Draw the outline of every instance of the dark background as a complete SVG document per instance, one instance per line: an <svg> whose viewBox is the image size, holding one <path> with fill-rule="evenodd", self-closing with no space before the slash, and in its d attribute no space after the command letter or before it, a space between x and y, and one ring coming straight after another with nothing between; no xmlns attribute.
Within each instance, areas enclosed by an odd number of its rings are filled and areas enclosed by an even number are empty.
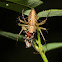
<svg viewBox="0 0 62 62"><path fill-rule="evenodd" d="M41 55L33 54L34 50L35 51L32 47L27 49L26 48L24 43L18 42L16 45L16 41L13 40L5 37L4 36L0 36L0 50L1 62L22 62L20 61L27 62L36 62L34 61L39 62L43 61L42 60L40 56ZM45 27L48 29L48 35L44 30L43 32L45 37L47 41L47 43L56 42L62 42L62 16L58 17L49 17L45 25L42 26ZM0 30L6 31L14 33L19 33L19 32L21 28L17 26L17 17L21 14L14 11L3 8L0 7ZM59 1L55 0L46 0L48 1L44 0L43 0L44 2L44 4L40 5L37 7L35 9L37 13L40 11L44 10L53 9L62 9L62 0L57 0ZM50 62L61 62L62 58L62 48L60 48L46 52L46 55L49 61ZM46 18L42 18L40 19L44 19Z"/></svg>

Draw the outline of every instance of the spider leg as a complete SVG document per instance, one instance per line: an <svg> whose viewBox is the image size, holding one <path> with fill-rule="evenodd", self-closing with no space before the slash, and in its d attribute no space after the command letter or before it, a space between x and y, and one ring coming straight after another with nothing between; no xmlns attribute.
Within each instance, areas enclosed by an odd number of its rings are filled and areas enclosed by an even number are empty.
<svg viewBox="0 0 62 62"><path fill-rule="evenodd" d="M35 25L37 26L42 25L46 23L47 17L45 20Z"/></svg>
<svg viewBox="0 0 62 62"><path fill-rule="evenodd" d="M43 30L47 30L48 29L41 27L36 28L39 29L39 30L41 34L46 45L46 42L45 41L46 41L42 32L41 29Z"/></svg>
<svg viewBox="0 0 62 62"><path fill-rule="evenodd" d="M20 29L22 30L18 33L20 34L18 35L16 40L18 41L18 38L21 33L22 33L23 29Z"/></svg>
<svg viewBox="0 0 62 62"><path fill-rule="evenodd" d="M22 25L21 24L22 28L18 36L17 35L17 40L18 42L18 38L20 34L21 34L23 30L27 30L27 27L24 25Z"/></svg>
<svg viewBox="0 0 62 62"><path fill-rule="evenodd" d="M18 26L26 26L27 28L28 25L18 23Z"/></svg>
<svg viewBox="0 0 62 62"><path fill-rule="evenodd" d="M48 33L47 29L42 27L38 27L37 29L47 30L45 31Z"/></svg>
<svg viewBox="0 0 62 62"><path fill-rule="evenodd" d="M45 41L44 35L43 34L41 30L39 29L40 32L42 36L44 41Z"/></svg>
<svg viewBox="0 0 62 62"><path fill-rule="evenodd" d="M41 27L36 28L39 29L46 30L48 29Z"/></svg>
<svg viewBox="0 0 62 62"><path fill-rule="evenodd" d="M20 22L21 24L21 22L24 23L26 23L24 21L20 19L20 16L18 16L18 18Z"/></svg>
<svg viewBox="0 0 62 62"><path fill-rule="evenodd" d="M29 23L25 20L23 12L24 12L24 8L22 11L22 16L24 20L24 21L27 25Z"/></svg>
<svg viewBox="0 0 62 62"><path fill-rule="evenodd" d="M51 11L51 9L48 13L48 14L45 20L35 25L37 25L37 26L45 24L48 17Z"/></svg>

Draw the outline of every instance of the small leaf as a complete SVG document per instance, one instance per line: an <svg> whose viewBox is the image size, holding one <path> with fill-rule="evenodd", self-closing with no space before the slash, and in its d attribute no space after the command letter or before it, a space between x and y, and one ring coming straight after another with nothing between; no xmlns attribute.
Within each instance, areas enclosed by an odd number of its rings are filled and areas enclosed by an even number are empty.
<svg viewBox="0 0 62 62"><path fill-rule="evenodd" d="M31 10L28 10L24 11L25 16L26 15L30 15L29 14Z"/></svg>
<svg viewBox="0 0 62 62"><path fill-rule="evenodd" d="M57 42L59 43L49 43L43 46L43 50L46 52L57 48L62 47L62 42Z"/></svg>
<svg viewBox="0 0 62 62"><path fill-rule="evenodd" d="M47 17L58 16L62 16L62 9L52 9L48 10L42 11L37 14L38 17Z"/></svg>
<svg viewBox="0 0 62 62"><path fill-rule="evenodd" d="M19 34L9 33L11 32L0 31L0 35L4 36L11 39L16 40L18 35ZM23 39L23 35L21 35L18 37L18 41L19 41L23 42L24 40Z"/></svg>

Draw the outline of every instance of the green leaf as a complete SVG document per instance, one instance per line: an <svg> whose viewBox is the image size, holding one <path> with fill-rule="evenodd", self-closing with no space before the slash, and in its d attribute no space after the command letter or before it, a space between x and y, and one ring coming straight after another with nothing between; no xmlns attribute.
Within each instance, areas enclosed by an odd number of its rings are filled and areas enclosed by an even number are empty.
<svg viewBox="0 0 62 62"><path fill-rule="evenodd" d="M29 10L27 9L33 8L43 3L42 1L38 0L9 0L3 1L1 0L0 3L0 7L6 8L14 11L19 12L21 13L23 9L25 10Z"/></svg>
<svg viewBox="0 0 62 62"><path fill-rule="evenodd" d="M30 7L28 8L33 8L43 3L43 1L37 0L5 0L8 1L19 4L25 6Z"/></svg>
<svg viewBox="0 0 62 62"><path fill-rule="evenodd" d="M43 46L43 50L46 52L57 48L62 47L62 42L57 42L59 43L49 43Z"/></svg>
<svg viewBox="0 0 62 62"><path fill-rule="evenodd" d="M31 10L28 10L24 11L25 16L26 15L30 15L29 14Z"/></svg>
<svg viewBox="0 0 62 62"><path fill-rule="evenodd" d="M62 16L62 9L49 9L51 10L47 10L39 12L37 15L39 18L42 17L47 17L58 16Z"/></svg>
<svg viewBox="0 0 62 62"><path fill-rule="evenodd" d="M0 31L0 35L4 36L11 39L16 40L18 35L19 34L9 33L11 32ZM21 35L18 37L18 41L24 42L23 37L25 36Z"/></svg>
<svg viewBox="0 0 62 62"><path fill-rule="evenodd" d="M25 10L30 9L28 7L21 5L13 3L7 2L0 2L0 7L6 8L17 12L22 13L23 8Z"/></svg>

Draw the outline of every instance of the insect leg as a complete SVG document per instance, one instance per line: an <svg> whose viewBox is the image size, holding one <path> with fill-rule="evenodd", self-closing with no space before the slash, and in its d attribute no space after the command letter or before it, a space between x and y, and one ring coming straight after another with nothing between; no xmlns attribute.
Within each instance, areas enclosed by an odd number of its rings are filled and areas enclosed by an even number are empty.
<svg viewBox="0 0 62 62"><path fill-rule="evenodd" d="M24 20L24 21L27 25L29 23L25 20L23 12L24 12L24 8L22 11L22 16Z"/></svg>

